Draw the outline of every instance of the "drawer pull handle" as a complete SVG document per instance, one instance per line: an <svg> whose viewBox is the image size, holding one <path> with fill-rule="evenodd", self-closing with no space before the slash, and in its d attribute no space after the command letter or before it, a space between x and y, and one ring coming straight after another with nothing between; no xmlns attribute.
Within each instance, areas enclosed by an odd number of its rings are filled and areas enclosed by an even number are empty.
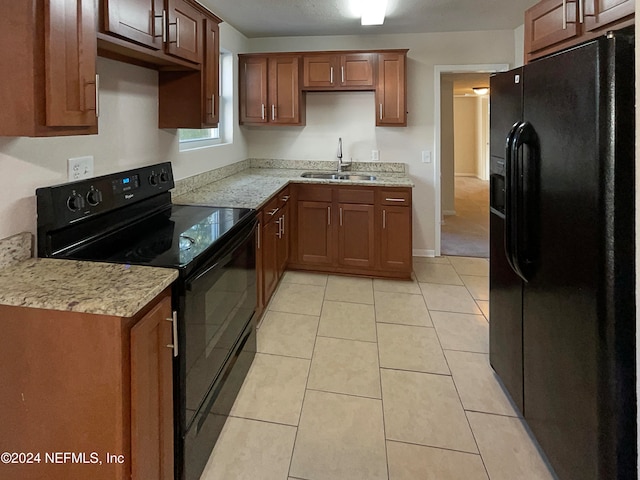
<svg viewBox="0 0 640 480"><path fill-rule="evenodd" d="M330 227L331 223L331 207L327 207L328 211L328 224Z"/></svg>
<svg viewBox="0 0 640 480"><path fill-rule="evenodd" d="M289 200L290 196L288 195L284 196L280 199L284 202L287 202Z"/></svg>
<svg viewBox="0 0 640 480"><path fill-rule="evenodd" d="M172 318L166 318L166 320L172 322L172 327L173 343L165 346L173 349L173 356L176 357L178 356L178 333L177 316L177 312L173 310Z"/></svg>
<svg viewBox="0 0 640 480"><path fill-rule="evenodd" d="M383 229L386 229L386 210L383 210Z"/></svg>
<svg viewBox="0 0 640 480"><path fill-rule="evenodd" d="M405 202L406 200L402 198L385 198L385 201L396 202Z"/></svg>
<svg viewBox="0 0 640 480"><path fill-rule="evenodd" d="M276 208L271 211L266 213L268 213L268 215L273 216L277 213L279 209L277 208Z"/></svg>

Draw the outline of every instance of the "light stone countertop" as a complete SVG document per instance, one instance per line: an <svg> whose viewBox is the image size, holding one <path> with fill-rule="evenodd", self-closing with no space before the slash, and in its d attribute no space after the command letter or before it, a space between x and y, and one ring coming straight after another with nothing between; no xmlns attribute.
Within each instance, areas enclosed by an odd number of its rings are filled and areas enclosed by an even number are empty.
<svg viewBox="0 0 640 480"><path fill-rule="evenodd" d="M177 270L163 268L46 258L40 259L32 258L15 265L0 269L0 304L5 305L126 317L132 317L149 303L178 277Z"/></svg>
<svg viewBox="0 0 640 480"><path fill-rule="evenodd" d="M234 207L258 209L262 207L270 197L287 184L294 183L375 186L400 187L414 187L413 183L405 173L352 171L344 174L370 174L376 176L376 180L370 181L333 180L302 178L301 174L309 170L303 170L276 168L248 168L233 175L200 187L194 190L174 197L173 202L179 204L203 204L221 207Z"/></svg>

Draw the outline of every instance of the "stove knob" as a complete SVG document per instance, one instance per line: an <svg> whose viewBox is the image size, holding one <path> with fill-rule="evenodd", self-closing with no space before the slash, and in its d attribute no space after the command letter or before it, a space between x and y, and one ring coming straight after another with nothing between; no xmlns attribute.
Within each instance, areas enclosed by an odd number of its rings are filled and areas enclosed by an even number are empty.
<svg viewBox="0 0 640 480"><path fill-rule="evenodd" d="M169 181L169 176L168 172L164 171L162 171L160 175L160 181L161 183L165 183Z"/></svg>
<svg viewBox="0 0 640 480"><path fill-rule="evenodd" d="M93 206L97 206L102 200L102 195L100 190L94 189L92 188L87 194L86 198L89 205Z"/></svg>
<svg viewBox="0 0 640 480"><path fill-rule="evenodd" d="M76 212L83 208L85 204L84 200L82 196L74 192L73 194L68 197L67 202L67 206L71 212Z"/></svg>
<svg viewBox="0 0 640 480"><path fill-rule="evenodd" d="M155 186L158 184L158 175L155 174L151 174L148 179L150 185Z"/></svg>

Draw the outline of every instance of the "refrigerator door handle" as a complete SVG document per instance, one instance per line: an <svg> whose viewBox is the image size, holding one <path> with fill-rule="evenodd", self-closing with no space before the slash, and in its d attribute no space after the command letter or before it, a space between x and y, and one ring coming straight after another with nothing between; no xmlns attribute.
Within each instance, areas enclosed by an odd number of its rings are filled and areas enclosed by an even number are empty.
<svg viewBox="0 0 640 480"><path fill-rule="evenodd" d="M517 176L514 173L515 164L512 159L512 149L514 146L513 138L522 122L516 122L512 127L506 139L505 152L505 204L504 208L505 216L504 242L505 256L510 266L514 272L517 272L513 259L514 243L515 240L513 235L515 214L513 210L514 204L514 183L513 179Z"/></svg>
<svg viewBox="0 0 640 480"><path fill-rule="evenodd" d="M540 155L539 141L536 131L529 122L523 122L514 126L510 135L507 150L509 156L506 182L507 200L505 207L508 211L506 218L505 248L507 252L507 258L512 268L525 282L529 280L535 260L535 254L537 242L538 180L539 176L538 171ZM528 148L525 156L524 145Z"/></svg>

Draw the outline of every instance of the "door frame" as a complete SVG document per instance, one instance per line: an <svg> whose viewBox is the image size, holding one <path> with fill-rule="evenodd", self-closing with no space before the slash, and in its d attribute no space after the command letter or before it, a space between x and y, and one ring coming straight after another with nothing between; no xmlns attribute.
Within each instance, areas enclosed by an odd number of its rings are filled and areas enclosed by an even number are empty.
<svg viewBox="0 0 640 480"><path fill-rule="evenodd" d="M434 223L435 229L434 234L435 244L434 255L439 257L441 253L441 234L442 216L441 193L441 87L441 74L446 73L495 73L510 70L510 64L470 64L466 65L434 65L434 143L434 158L435 202Z"/></svg>

